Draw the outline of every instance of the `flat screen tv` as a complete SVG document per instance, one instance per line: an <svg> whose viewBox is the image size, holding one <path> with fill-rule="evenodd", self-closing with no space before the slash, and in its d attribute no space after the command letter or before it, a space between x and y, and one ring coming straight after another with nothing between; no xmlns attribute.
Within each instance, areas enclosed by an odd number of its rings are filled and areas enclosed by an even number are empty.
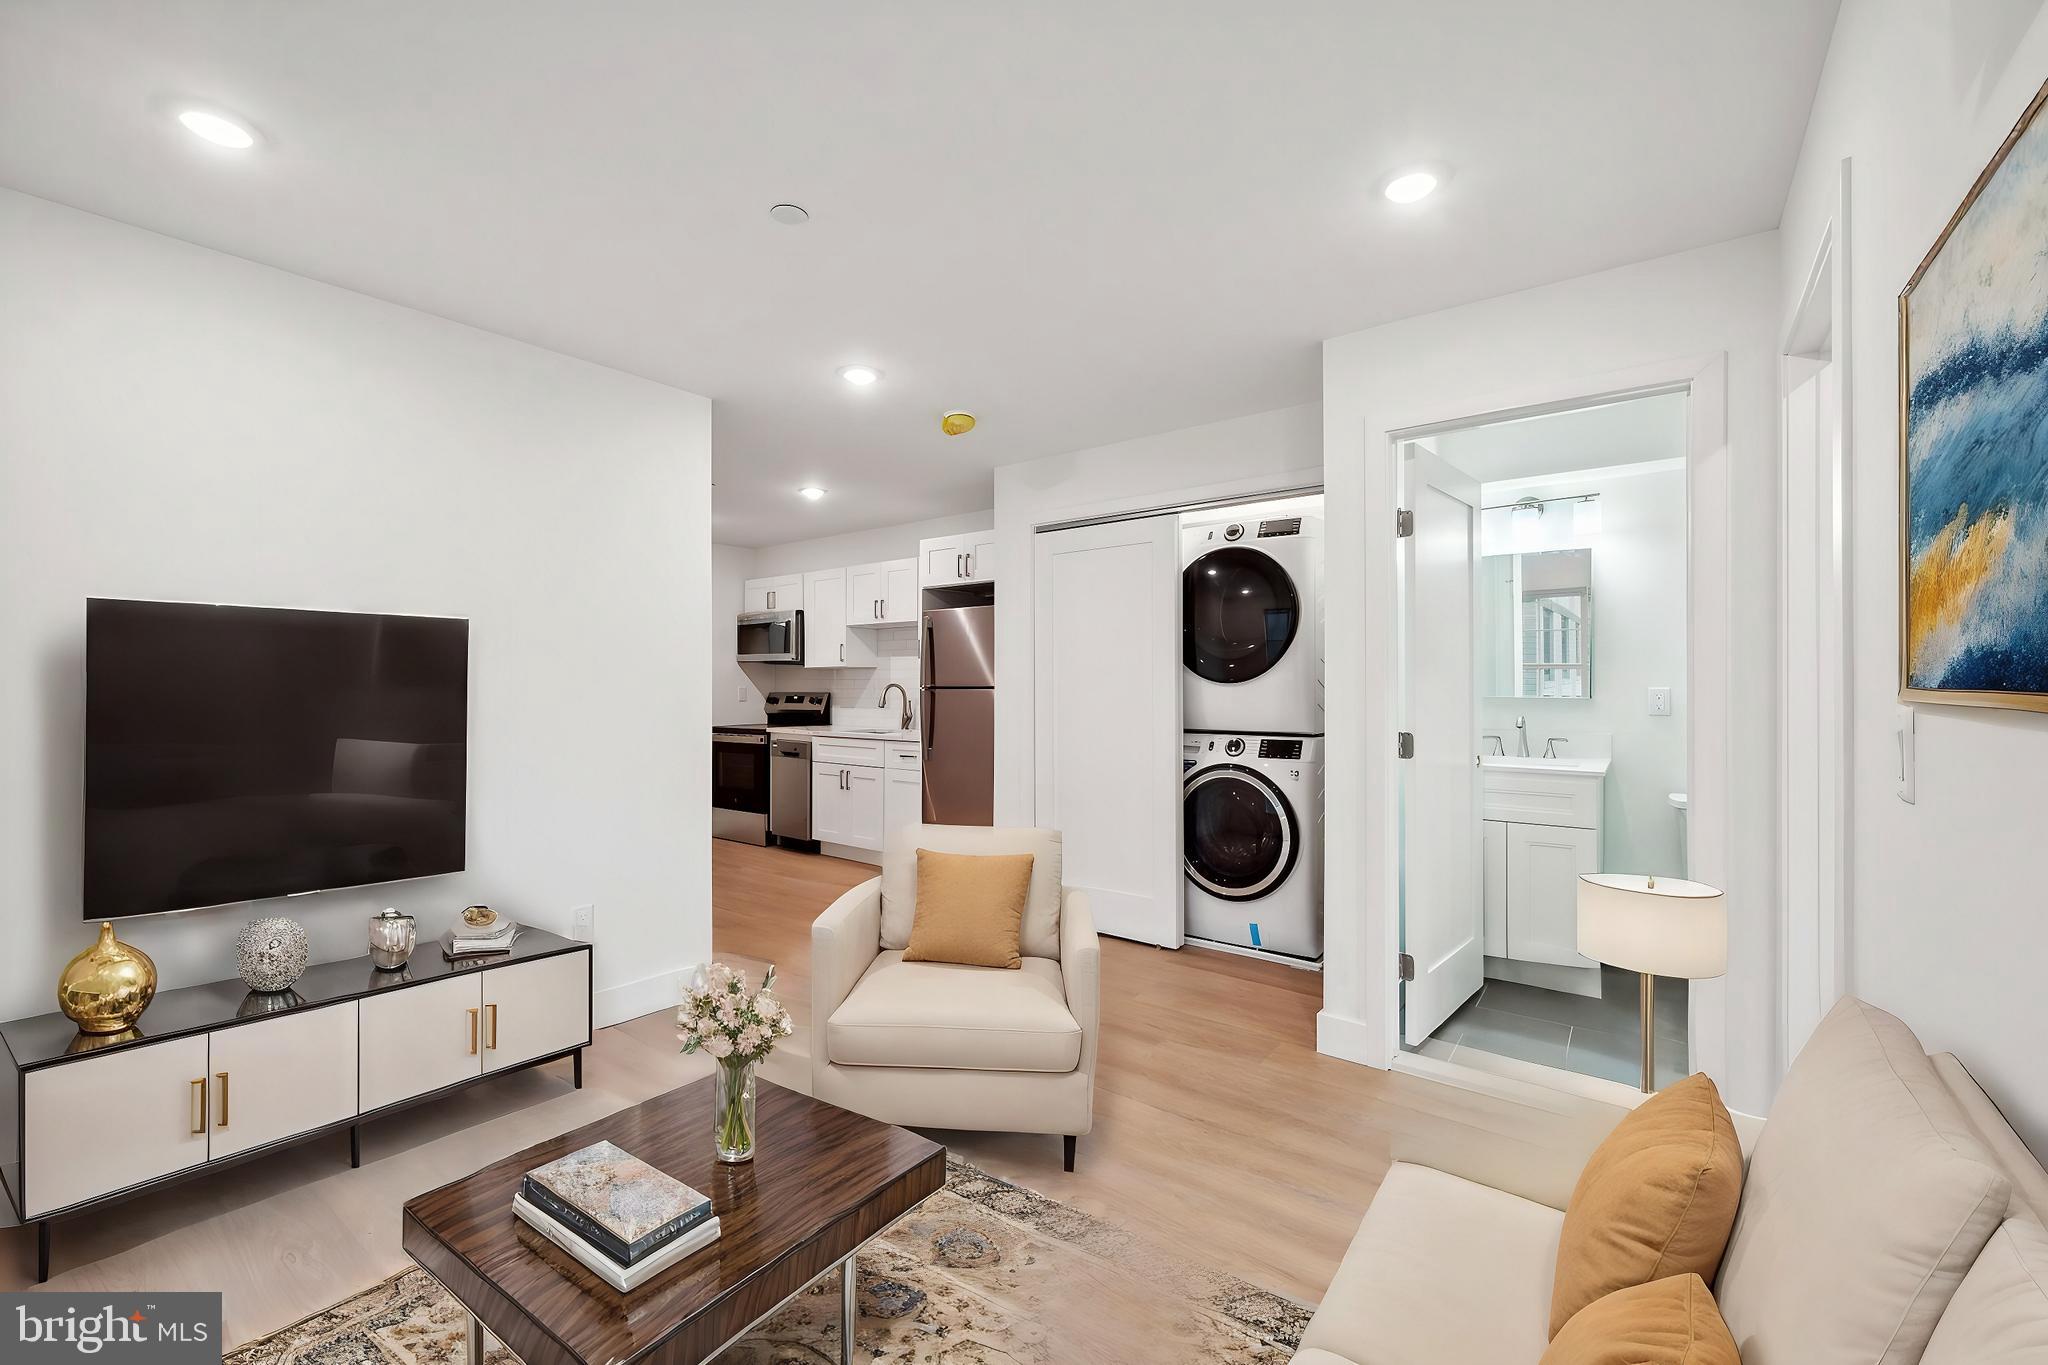
<svg viewBox="0 0 2048 1365"><path fill-rule="evenodd" d="M91 598L86 613L83 914L87 921L158 913L450 873L465 867L468 622L460 619Z"/></svg>

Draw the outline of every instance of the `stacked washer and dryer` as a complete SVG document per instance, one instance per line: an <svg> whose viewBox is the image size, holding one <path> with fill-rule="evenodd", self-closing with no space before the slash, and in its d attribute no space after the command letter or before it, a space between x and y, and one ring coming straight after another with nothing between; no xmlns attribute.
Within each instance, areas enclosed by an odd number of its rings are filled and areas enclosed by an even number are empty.
<svg viewBox="0 0 2048 1365"><path fill-rule="evenodd" d="M1183 527L1183 845L1185 876L1185 936L1193 942L1313 967L1323 957L1323 543L1320 517L1294 514L1253 519L1221 517Z"/></svg>

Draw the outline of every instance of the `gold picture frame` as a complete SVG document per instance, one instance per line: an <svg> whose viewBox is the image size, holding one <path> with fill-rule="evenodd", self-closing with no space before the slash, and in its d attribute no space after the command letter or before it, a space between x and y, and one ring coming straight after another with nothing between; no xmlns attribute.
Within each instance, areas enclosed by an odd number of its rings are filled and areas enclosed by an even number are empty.
<svg viewBox="0 0 2048 1365"><path fill-rule="evenodd" d="M1918 567L1913 558L1915 506L1911 450L1915 379L1912 363L1914 297L1960 232L1971 233L1971 214L2029 133L2048 98L2048 82L2043 83L1898 295L1898 676L1900 701L2048 712L2048 680L2037 690L1962 685L1933 687L1915 677L1917 638L1929 647L1948 638L1933 633L1950 629L1961 639L1964 619L2011 549L2023 513L2006 502L1956 500ZM2044 124L2014 172L2048 171L2048 122ZM2048 172L2029 190L2048 205ZM1918 619L1914 609L1916 569L1922 601ZM1951 398L1956 391L1932 382L1929 390ZM2048 507L2027 508L2031 521L2048 515ZM1972 392L1954 401L1993 402ZM1983 462L1952 462L1963 468L1983 469ZM2048 404L2028 408L2048 419ZM1993 272L1988 269L1974 279L1980 286ZM1956 357L1953 350L1941 358L1944 367ZM2002 334L1989 338L1994 346L2008 338ZM2048 613L2048 593L2037 604ZM2015 187L2000 184L2001 197ZM1973 669L1963 666L1965 685Z"/></svg>

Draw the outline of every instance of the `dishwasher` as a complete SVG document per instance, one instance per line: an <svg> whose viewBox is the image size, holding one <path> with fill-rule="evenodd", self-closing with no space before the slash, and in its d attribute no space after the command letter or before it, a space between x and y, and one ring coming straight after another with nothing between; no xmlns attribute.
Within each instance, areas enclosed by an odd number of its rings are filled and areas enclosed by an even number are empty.
<svg viewBox="0 0 2048 1365"><path fill-rule="evenodd" d="M777 843L816 847L812 829L812 741L807 737L786 737L770 733L768 832Z"/></svg>

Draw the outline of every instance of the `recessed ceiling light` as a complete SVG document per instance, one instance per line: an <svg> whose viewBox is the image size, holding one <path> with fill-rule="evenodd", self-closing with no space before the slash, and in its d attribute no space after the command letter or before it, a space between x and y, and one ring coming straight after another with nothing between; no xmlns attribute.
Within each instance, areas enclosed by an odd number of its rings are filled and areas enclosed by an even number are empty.
<svg viewBox="0 0 2048 1365"><path fill-rule="evenodd" d="M254 132L245 124L225 114L203 108L189 107L179 111L176 116L180 124L197 137L218 146L235 150L245 150L253 146L256 140Z"/></svg>
<svg viewBox="0 0 2048 1365"><path fill-rule="evenodd" d="M797 490L799 495L809 501L816 501L823 498L826 494L826 490L816 486L804 486Z"/></svg>
<svg viewBox="0 0 2048 1365"><path fill-rule="evenodd" d="M1401 204L1414 203L1428 196L1438 187L1439 179L1436 174L1425 170L1416 170L1396 175L1385 184L1383 192L1390 201Z"/></svg>
<svg viewBox="0 0 2048 1365"><path fill-rule="evenodd" d="M873 385L882 377L880 371L868 365L855 364L841 367L837 372L844 381L856 387L867 387Z"/></svg>
<svg viewBox="0 0 2048 1365"><path fill-rule="evenodd" d="M778 224L795 226L805 223L810 215L803 207L790 203L780 203L772 206L768 212L772 220Z"/></svg>

